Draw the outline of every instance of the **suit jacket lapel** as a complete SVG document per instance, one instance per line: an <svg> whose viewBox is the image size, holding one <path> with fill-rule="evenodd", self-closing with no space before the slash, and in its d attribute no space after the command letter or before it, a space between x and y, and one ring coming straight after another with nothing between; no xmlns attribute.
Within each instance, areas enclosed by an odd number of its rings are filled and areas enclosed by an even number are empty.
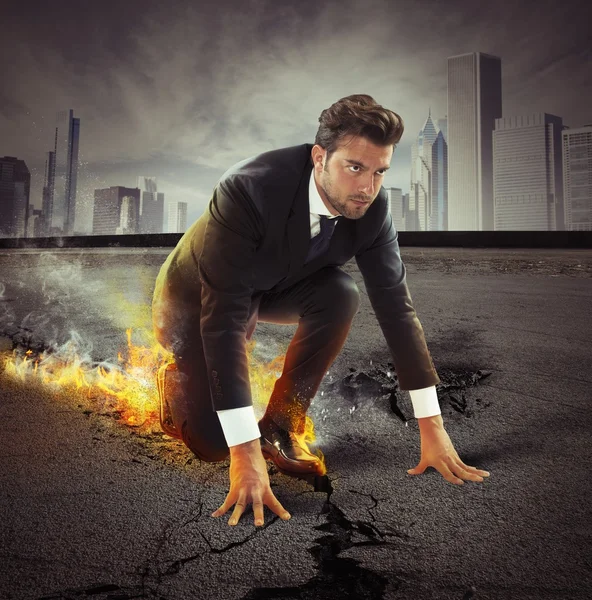
<svg viewBox="0 0 592 600"><path fill-rule="evenodd" d="M310 215L308 191L310 176L312 169L312 164L309 160L302 174L297 192L294 199L287 225L287 230L290 253L290 264L288 278L294 275L296 271L302 268L307 255L310 241Z"/></svg>

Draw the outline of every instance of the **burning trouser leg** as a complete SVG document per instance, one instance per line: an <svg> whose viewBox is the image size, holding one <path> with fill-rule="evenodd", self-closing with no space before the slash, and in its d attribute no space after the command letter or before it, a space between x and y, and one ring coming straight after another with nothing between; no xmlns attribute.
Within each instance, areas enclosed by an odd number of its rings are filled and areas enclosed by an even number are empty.
<svg viewBox="0 0 592 600"><path fill-rule="evenodd" d="M283 429L300 434L304 432L306 412L324 376L341 350L349 332L353 318L358 310L360 301L358 288L351 277L336 267L326 267L278 294L263 294L259 308L259 321L286 324L298 323L298 327L287 351L282 376L276 381L264 419L271 419Z"/></svg>
<svg viewBox="0 0 592 600"><path fill-rule="evenodd" d="M200 330L200 306L194 303L190 305L166 297L166 287L157 282L153 303L153 320L155 334L160 343L174 355L175 365L164 373L162 389L171 412L173 424L182 440L195 455L204 461L211 462L223 461L228 457L229 452L217 414L213 409L207 369Z"/></svg>
<svg viewBox="0 0 592 600"><path fill-rule="evenodd" d="M338 268L325 268L281 292L263 294L259 307L258 320L282 324L298 324L297 331L288 348L281 377L276 382L265 416L287 431L303 434L306 412L327 370L333 362L344 344L359 306L359 292L353 279ZM187 447L201 459L210 462L225 460L229 453L217 414L212 408L208 374L200 331L199 304L188 305L166 297L166 287L157 283L153 304L153 315L155 334L160 343L174 354L176 367L166 372L163 388L172 414L172 421Z"/></svg>

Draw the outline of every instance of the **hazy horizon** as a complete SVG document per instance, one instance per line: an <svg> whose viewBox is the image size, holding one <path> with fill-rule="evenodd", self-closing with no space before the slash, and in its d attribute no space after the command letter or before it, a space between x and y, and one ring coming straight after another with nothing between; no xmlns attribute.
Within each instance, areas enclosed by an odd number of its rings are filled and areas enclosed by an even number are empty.
<svg viewBox="0 0 592 600"><path fill-rule="evenodd" d="M45 158L52 145L57 111L71 109L81 121L78 192L81 209L92 207L94 189L119 185L133 188L139 175L156 176L167 201L188 202L188 225L202 213L218 177L235 162L263 151L313 141L320 112L339 98L354 93L367 93L402 116L406 129L384 184L408 192L411 146L430 111L435 122L447 114L447 57L477 51L502 58L503 117L544 112L562 117L565 125L578 128L592 121L589 101L592 84L588 73L591 54L583 2L503 2L486 7L462 0L449 3L371 0L366 1L275 3L268 0L252 0L235 5L227 0L199 7L184 1L168 7L153 1L107 2L83 8L69 0L37 8L32 14L26 5L12 5L3 13L4 33L0 45L5 56L5 82L11 82L0 91L0 154L24 159L31 173L31 203L40 208Z"/></svg>

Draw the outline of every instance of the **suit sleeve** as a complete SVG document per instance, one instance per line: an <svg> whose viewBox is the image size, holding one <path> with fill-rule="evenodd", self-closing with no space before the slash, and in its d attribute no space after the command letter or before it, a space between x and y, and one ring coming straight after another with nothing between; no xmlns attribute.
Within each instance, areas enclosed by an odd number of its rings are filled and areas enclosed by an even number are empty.
<svg viewBox="0 0 592 600"><path fill-rule="evenodd" d="M209 206L209 213L204 236L203 248L197 260L201 286L201 308L200 327L214 411L251 406L252 402L246 350L246 331L253 290L251 268L256 251L263 236L263 221L254 201L256 193L253 182L236 177L218 183Z"/></svg>
<svg viewBox="0 0 592 600"><path fill-rule="evenodd" d="M406 280L406 270L400 254L398 236L393 224L391 215L385 207L386 216L375 240L356 255L356 260L362 274L370 301L392 356L401 389L410 390L426 388L440 382L425 340L423 329L414 309Z"/></svg>

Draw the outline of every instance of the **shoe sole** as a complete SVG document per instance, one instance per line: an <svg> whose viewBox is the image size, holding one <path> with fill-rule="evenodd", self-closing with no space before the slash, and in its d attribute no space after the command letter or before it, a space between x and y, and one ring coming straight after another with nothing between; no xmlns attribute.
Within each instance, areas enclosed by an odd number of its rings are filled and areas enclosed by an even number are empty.
<svg viewBox="0 0 592 600"><path fill-rule="evenodd" d="M159 420L161 428L165 434L178 439L182 439L177 429L173 426L166 424L164 412L165 412L165 385L166 373L168 370L169 364L160 366L157 372L157 389L159 405Z"/></svg>

